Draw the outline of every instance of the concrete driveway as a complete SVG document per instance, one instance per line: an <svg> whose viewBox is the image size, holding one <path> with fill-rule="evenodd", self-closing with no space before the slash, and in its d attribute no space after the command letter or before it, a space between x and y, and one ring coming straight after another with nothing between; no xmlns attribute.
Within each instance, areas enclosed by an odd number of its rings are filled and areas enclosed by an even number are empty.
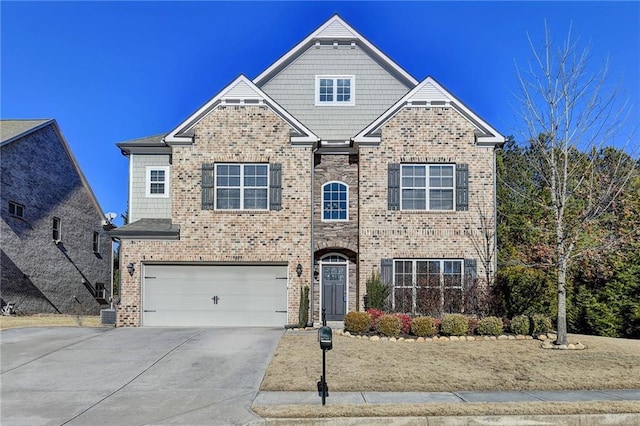
<svg viewBox="0 0 640 426"><path fill-rule="evenodd" d="M5 425L170 425L234 425L260 422L260 418L249 409L277 344L284 330L259 328L209 328L205 329L133 328L103 329L81 328L31 328L5 330L0 333L1 367L0 424Z"/></svg>

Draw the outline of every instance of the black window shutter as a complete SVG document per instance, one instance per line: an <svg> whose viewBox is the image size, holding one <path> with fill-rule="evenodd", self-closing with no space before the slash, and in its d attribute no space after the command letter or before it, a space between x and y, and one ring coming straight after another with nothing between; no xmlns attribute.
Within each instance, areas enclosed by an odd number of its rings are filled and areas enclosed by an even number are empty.
<svg viewBox="0 0 640 426"><path fill-rule="evenodd" d="M388 166L388 210L400 210L400 163L390 163Z"/></svg>
<svg viewBox="0 0 640 426"><path fill-rule="evenodd" d="M214 194L215 188L214 186L215 180L214 176L215 166L214 164L203 164L202 169L202 208L203 210L215 208L215 198Z"/></svg>
<svg viewBox="0 0 640 426"><path fill-rule="evenodd" d="M468 177L469 173L467 164L456 164L456 210L461 211L467 211L469 208L469 204Z"/></svg>
<svg viewBox="0 0 640 426"><path fill-rule="evenodd" d="M393 283L393 259L381 259L381 279L383 283L389 287L392 287Z"/></svg>
<svg viewBox="0 0 640 426"><path fill-rule="evenodd" d="M282 210L282 165L279 163L271 163L270 166L270 201L269 210Z"/></svg>
<svg viewBox="0 0 640 426"><path fill-rule="evenodd" d="M464 259L464 271L466 284L469 285L473 284L473 280L477 279L477 259Z"/></svg>

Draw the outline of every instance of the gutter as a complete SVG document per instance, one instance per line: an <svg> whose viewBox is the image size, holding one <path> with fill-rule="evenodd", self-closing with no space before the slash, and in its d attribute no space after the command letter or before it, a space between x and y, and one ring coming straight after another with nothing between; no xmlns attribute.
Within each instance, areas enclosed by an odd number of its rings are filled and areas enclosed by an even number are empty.
<svg viewBox="0 0 640 426"><path fill-rule="evenodd" d="M310 256L311 260L310 267L310 315L308 321L307 326L313 326L314 322L314 274L315 268L314 263L315 259L314 250L314 210L315 192L314 188L315 180L315 153L319 148L317 147L312 149L311 154L311 205L310 230L311 234L310 243Z"/></svg>

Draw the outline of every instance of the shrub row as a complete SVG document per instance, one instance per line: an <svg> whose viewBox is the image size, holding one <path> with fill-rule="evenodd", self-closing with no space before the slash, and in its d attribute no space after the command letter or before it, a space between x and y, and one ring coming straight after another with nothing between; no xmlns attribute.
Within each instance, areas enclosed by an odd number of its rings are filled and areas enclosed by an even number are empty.
<svg viewBox="0 0 640 426"><path fill-rule="evenodd" d="M356 311L348 312L344 319L345 330L357 334L364 334L372 331L387 337L396 337L402 334L411 334L421 337L431 337L437 334L452 336L460 336L469 334L490 335L497 336L508 330L515 334L525 335L530 334L535 335L547 333L552 330L552 322L548 317L537 314L532 316L520 315L505 323L501 318L493 316L485 317L480 319L462 314L446 314L440 319L426 316L413 318L406 314L386 313L377 309L370 309L366 312Z"/></svg>

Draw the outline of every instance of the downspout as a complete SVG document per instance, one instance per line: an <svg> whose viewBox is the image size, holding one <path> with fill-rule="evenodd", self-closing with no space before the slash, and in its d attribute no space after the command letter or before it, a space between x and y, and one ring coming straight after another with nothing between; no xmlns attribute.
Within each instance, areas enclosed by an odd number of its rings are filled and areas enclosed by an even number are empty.
<svg viewBox="0 0 640 426"><path fill-rule="evenodd" d="M310 314L307 326L313 326L314 322L314 274L315 268L314 264L315 260L314 251L314 212L315 192L314 188L315 184L315 154L319 147L317 146L312 149L311 162L311 203L310 207L311 211L310 224L310 230L311 234L310 243L310 256L311 260L310 275L311 280L310 283Z"/></svg>
<svg viewBox="0 0 640 426"><path fill-rule="evenodd" d="M493 270L493 279L495 284L497 276L497 268L498 262L497 258L498 254L497 221L497 208L498 210L497 198L497 150L502 148L502 145L495 145L493 152L493 171L494 201L493 205L494 209L494 244L493 251L494 249Z"/></svg>
<svg viewBox="0 0 640 426"><path fill-rule="evenodd" d="M113 278L114 270L113 263L114 249L114 242L113 238L110 238L111 244L111 255L109 256L110 262L110 309L114 309L114 296L113 292L114 288L114 276Z"/></svg>

